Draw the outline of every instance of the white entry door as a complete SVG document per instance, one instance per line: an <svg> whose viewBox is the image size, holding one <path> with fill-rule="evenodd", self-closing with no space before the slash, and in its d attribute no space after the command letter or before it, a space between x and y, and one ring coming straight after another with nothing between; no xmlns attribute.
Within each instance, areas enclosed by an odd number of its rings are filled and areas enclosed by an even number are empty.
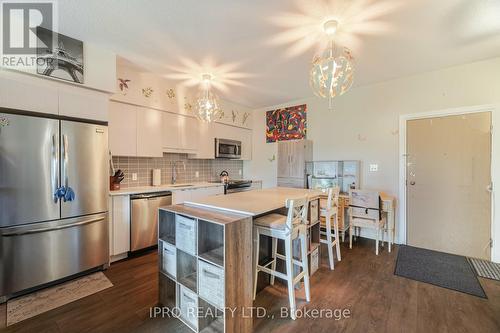
<svg viewBox="0 0 500 333"><path fill-rule="evenodd" d="M491 112L411 120L407 122L407 237L409 245L450 253L490 260L491 217L491 194L489 190L491 179Z"/></svg>

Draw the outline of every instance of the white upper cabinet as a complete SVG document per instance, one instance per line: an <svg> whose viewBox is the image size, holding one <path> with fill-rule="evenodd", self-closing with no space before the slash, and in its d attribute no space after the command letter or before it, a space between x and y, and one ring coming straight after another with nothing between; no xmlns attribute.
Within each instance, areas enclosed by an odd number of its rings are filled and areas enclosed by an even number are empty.
<svg viewBox="0 0 500 333"><path fill-rule="evenodd" d="M167 112L163 112L163 152L181 152L194 153L197 149L197 142L198 120L194 118Z"/></svg>
<svg viewBox="0 0 500 333"><path fill-rule="evenodd" d="M115 102L109 102L109 147L113 155L118 156L137 156L137 107L127 104Z"/></svg>
<svg viewBox="0 0 500 333"><path fill-rule="evenodd" d="M196 120L196 126L193 131L196 131L192 134L194 137L194 141L197 148L195 154L189 156L189 158L202 159L215 159L215 148L214 123L208 123L200 121Z"/></svg>
<svg viewBox="0 0 500 333"><path fill-rule="evenodd" d="M89 90L79 88L79 87L68 86L63 88L59 88L59 114L64 116L95 120L104 121L108 121L108 103L109 98L108 94L100 92Z"/></svg>
<svg viewBox="0 0 500 333"><path fill-rule="evenodd" d="M242 149L241 160L251 160L252 152L252 131L248 129L227 125L219 123L214 123L214 138L230 139L233 140L241 141L242 145ZM215 150L215 144L213 141L213 150Z"/></svg>
<svg viewBox="0 0 500 333"><path fill-rule="evenodd" d="M162 123L163 125L162 116L163 112L157 110L140 107L137 110L137 156L146 157L163 157L162 141Z"/></svg>
<svg viewBox="0 0 500 333"><path fill-rule="evenodd" d="M178 134L179 128L178 117L180 116L168 112L164 112L162 117L163 127L163 147L165 151L175 150L179 149L180 145L180 139Z"/></svg>
<svg viewBox="0 0 500 333"><path fill-rule="evenodd" d="M240 129L241 133L242 148L242 152L241 159L244 160L251 160L252 158L252 130L248 129Z"/></svg>
<svg viewBox="0 0 500 333"><path fill-rule="evenodd" d="M218 123L206 123L192 117L124 103L112 101L109 105L109 131L110 149L115 156L162 157L163 153L187 153L189 158L200 159L215 159L215 138L221 138L237 140L242 142L242 160L250 160L252 155L252 130Z"/></svg>
<svg viewBox="0 0 500 333"><path fill-rule="evenodd" d="M0 77L0 103L1 107L20 110L53 114L58 114L58 92L57 88L44 83L43 81L25 82L3 77Z"/></svg>

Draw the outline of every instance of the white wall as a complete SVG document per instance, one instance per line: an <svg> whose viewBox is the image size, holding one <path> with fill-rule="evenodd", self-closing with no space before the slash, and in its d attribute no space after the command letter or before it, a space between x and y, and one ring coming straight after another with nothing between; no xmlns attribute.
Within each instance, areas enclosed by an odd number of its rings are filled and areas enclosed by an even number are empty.
<svg viewBox="0 0 500 333"><path fill-rule="evenodd" d="M398 132L400 115L459 107L489 104L500 104L500 57L468 64L351 89L348 93L334 100L334 110L328 110L328 101L315 97L307 98L255 110L253 116L254 139L253 144L253 160L245 165L245 174L255 179L263 179L266 187L275 185L276 164L267 162L267 158L276 153L276 145L265 143L265 111L281 107L306 103L308 107L308 138L314 141L314 160L345 159L362 160L361 186L365 188L383 190L394 195L398 194L399 133ZM369 163L379 163L379 172L368 172ZM500 242L500 235L496 241Z"/></svg>

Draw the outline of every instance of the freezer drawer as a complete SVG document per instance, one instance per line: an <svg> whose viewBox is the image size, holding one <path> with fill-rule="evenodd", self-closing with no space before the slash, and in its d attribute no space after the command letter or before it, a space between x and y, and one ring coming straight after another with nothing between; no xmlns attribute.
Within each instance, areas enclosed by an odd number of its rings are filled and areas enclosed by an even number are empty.
<svg viewBox="0 0 500 333"><path fill-rule="evenodd" d="M27 225L20 227L0 228L0 296L9 296L20 291L64 278L83 271L101 266L108 263L109 258L108 217L106 213L77 218Z"/></svg>

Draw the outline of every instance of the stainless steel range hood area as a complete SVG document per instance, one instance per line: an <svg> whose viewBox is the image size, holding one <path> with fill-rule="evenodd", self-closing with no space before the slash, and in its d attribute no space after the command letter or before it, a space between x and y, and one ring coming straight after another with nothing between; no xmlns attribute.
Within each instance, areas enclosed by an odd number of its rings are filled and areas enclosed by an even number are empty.
<svg viewBox="0 0 500 333"><path fill-rule="evenodd" d="M102 268L109 261L108 212L107 196L108 190L108 136L106 123L86 123L56 116L36 115L20 111L0 109L0 116L7 125L0 128L0 302L27 290L89 270Z"/></svg>

